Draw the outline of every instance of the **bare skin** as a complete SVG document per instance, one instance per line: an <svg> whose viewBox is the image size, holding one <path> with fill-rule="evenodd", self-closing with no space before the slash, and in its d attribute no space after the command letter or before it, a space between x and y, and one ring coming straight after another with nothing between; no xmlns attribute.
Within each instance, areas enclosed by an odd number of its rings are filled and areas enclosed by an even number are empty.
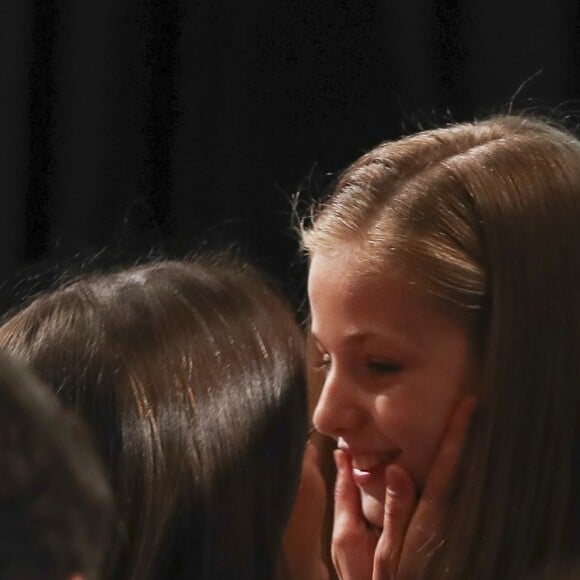
<svg viewBox="0 0 580 580"><path fill-rule="evenodd" d="M335 492L335 516L332 543L332 559L340 580L414 580L420 577L426 561L444 539L445 516L460 460L464 440L475 405L475 397L471 396L462 400L455 409L429 474L422 494L418 498L416 487L412 479L399 464L391 464L385 468L386 488L383 529L370 528L362 512L359 491L352 478L352 470L348 453L340 449L335 451L335 460L337 467L337 478Z"/></svg>
<svg viewBox="0 0 580 580"><path fill-rule="evenodd" d="M350 458L364 516L373 527L381 528L383 524L386 482L385 467L396 463L411 477L419 494L423 490L434 459L456 405L475 388L478 378L478 362L467 323L463 318L453 315L386 261L380 273L368 274L357 269L357 253L346 244L339 255L316 254L311 261L309 280L309 295L311 311L311 331L314 348L313 365L325 381L313 415L313 422L318 431L336 440L338 447L347 452Z"/></svg>

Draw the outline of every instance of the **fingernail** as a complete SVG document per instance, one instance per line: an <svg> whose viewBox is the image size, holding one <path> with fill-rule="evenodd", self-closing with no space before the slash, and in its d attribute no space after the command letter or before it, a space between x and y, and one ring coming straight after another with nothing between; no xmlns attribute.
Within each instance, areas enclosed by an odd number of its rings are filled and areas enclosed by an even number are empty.
<svg viewBox="0 0 580 580"><path fill-rule="evenodd" d="M333 451L333 456L335 464L337 470L340 470L344 464L344 455L342 451L338 449L337 449Z"/></svg>

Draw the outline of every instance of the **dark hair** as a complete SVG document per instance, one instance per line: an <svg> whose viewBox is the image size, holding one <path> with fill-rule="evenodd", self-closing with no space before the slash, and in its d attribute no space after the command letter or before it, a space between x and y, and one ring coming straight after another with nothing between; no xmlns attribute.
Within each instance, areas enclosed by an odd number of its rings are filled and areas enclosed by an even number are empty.
<svg viewBox="0 0 580 580"><path fill-rule="evenodd" d="M8 320L0 330L0 344L24 357L53 388L67 405L79 411L93 429L110 472L120 518L115 543L117 553L110 555L109 574L117 578L143 580L150 578L272 579L278 566L282 536L296 492L307 431L303 336L288 305L259 272L230 257L199 258L191 261L161 261L110 274L85 276L43 295Z"/></svg>
<svg viewBox="0 0 580 580"><path fill-rule="evenodd" d="M304 232L304 244L310 255L340 250L340 243L349 242L357 253L361 270L378 272L386 260L441 304L464 317L472 329L482 368L477 386L478 408L465 455L464 470L446 541L439 553L440 561L428 578L515 578L578 553L580 490L580 302L573 297L580 280L580 142L570 133L534 118L504 116L431 130L377 146L350 166L340 178L334 192L316 214L312 227Z"/></svg>
<svg viewBox="0 0 580 580"><path fill-rule="evenodd" d="M84 428L74 415L64 411L56 397L27 370L24 365L0 352L0 580L14 580L64 579L78 572L88 579L99 579L111 519L112 498L101 466Z"/></svg>

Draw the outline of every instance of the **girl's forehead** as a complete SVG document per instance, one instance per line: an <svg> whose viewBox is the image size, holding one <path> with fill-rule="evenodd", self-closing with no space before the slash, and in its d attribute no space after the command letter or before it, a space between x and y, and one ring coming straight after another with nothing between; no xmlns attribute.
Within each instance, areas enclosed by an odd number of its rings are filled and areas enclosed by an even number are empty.
<svg viewBox="0 0 580 580"><path fill-rule="evenodd" d="M375 292L383 295L386 286L394 282L411 292L416 293L419 289L418 285L392 257L386 255L381 261L365 259L369 257L359 245L344 243L330 251L318 252L311 257L308 279L309 296L312 300L318 292L326 293L340 290L343 293L356 295L362 292Z"/></svg>
<svg viewBox="0 0 580 580"><path fill-rule="evenodd" d="M394 267L386 260L383 272L369 272L358 267L355 254L350 254L346 248L344 254L318 255L312 261L309 283L309 294L311 314L311 328L313 335L323 343L339 341L343 346L380 341L410 346L416 349L427 349L432 342L438 342L443 335L456 334L462 337L466 331L466 321L454 315L435 298L403 273L400 268Z"/></svg>

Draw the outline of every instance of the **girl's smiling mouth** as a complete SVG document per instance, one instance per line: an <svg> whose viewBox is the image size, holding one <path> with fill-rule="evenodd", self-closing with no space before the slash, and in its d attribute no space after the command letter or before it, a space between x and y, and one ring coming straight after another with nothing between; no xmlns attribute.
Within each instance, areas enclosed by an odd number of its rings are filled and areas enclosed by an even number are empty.
<svg viewBox="0 0 580 580"><path fill-rule="evenodd" d="M380 484L384 487L386 485L385 476L385 470L386 466L394 462L401 454L401 449L396 449L388 451L372 452L367 452L359 451L350 447L343 438L339 438L337 447L346 452L350 458L351 462L353 480L357 486L363 488Z"/></svg>

